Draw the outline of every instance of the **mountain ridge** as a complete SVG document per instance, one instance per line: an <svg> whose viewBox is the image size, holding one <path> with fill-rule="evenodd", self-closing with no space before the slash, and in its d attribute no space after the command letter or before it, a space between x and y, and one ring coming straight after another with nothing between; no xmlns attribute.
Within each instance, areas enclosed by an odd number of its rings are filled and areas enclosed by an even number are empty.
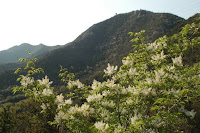
<svg viewBox="0 0 200 133"><path fill-rule="evenodd" d="M26 58L39 57L39 58L43 55L51 51L60 47L62 47L58 45L56 46L47 46L43 44L36 45L32 45L28 43L22 43L21 45L17 45L10 48L6 50L0 51L0 64L15 63L17 63L18 59L21 58ZM29 55L27 51L30 51L31 55Z"/></svg>

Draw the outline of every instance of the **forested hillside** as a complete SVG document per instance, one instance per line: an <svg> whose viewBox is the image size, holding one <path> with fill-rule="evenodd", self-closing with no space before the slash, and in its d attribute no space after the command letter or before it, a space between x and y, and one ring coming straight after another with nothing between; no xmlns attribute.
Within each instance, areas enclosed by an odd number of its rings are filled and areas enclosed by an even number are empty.
<svg viewBox="0 0 200 133"><path fill-rule="evenodd" d="M125 132L147 133L151 132L155 133L164 132L177 132L196 133L200 132L199 124L200 112L199 100L200 86L199 84L200 80L200 64L199 59L200 55L199 51L200 45L200 16L198 14L187 20L182 22L173 29L168 30L168 36L159 37L155 41L147 31L143 30L139 32L128 32L129 38L123 36L118 38L121 42L124 38L128 40L131 50L122 58L118 55L113 56L115 51L124 56L123 48L113 44L107 43L107 45L100 47L104 43L99 43L92 39L90 44L89 38L94 38L93 34L102 35L109 29L107 26L103 33L92 31L95 25L76 39L71 45L61 49L57 49L43 59L35 66L36 59L30 60L23 59L27 64L24 68L16 70L16 73L24 74L18 77L19 86L13 88L13 93L24 94L29 98L16 104L8 103L2 105L0 118L0 131L5 132L14 132L18 131L27 132L58 132L62 133L67 132L82 132L86 133L103 132L107 133L116 132L122 133ZM72 53L79 49L78 54L71 54L78 62L66 69L62 67L58 73L63 82L62 87L54 86L53 83L55 77L44 76L41 78L35 75L42 73L43 69L37 67L44 65L45 72L56 70L56 66L62 60L68 61L69 58L57 59L54 55L65 57L65 52L67 54L74 50ZM91 84L82 83L79 79L74 78L75 75L66 70L80 70L79 77L82 70L78 63L83 66L90 62L92 64L86 68L92 71L91 65L97 61L101 66L95 66L101 68L104 64L106 67L102 69L104 76L98 81L94 77ZM97 42L97 48L102 48L102 56L92 56L100 54L93 46L94 42ZM151 13L152 12L139 11L139 15ZM88 37L87 43L78 43L85 40ZM52 67L45 66L44 60ZM187 24L182 27L180 27L183 23ZM112 35L111 40L116 40ZM108 40L109 36L103 36ZM95 50L96 54L89 50ZM87 51L84 46L90 49ZM85 58L86 63L82 62ZM48 73L52 76L55 74ZM145 23L141 26L145 27ZM65 50L70 48L70 51ZM138 12L131 12L137 14Z"/></svg>

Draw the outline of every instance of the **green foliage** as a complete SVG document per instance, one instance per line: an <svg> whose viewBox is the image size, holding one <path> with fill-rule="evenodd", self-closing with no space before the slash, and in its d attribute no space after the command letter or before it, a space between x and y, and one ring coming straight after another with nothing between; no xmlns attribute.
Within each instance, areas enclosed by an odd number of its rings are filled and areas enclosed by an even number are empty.
<svg viewBox="0 0 200 133"><path fill-rule="evenodd" d="M48 123L51 125L55 125L59 128L59 132L134 132L197 132L196 127L199 123L195 122L198 116L197 107L194 108L190 105L197 102L199 103L199 98L200 88L199 83L200 71L199 62L188 65L185 58L189 51L199 46L200 24L193 24L184 26L181 32L170 37L165 36L158 39L154 42L145 44L144 41L143 35L145 31L137 33L130 32L129 34L135 38L130 41L132 42L141 43L135 47L134 52L123 58L121 67L108 65L107 69L104 70L107 80L102 82L94 80L92 84L88 86L83 84L78 80L74 80L74 74L68 73L67 69L61 66L60 75L61 79L66 85L66 89L70 90L66 97L61 94L52 93L55 88L49 86L52 84L46 76L41 80L34 80L33 75L43 72L43 69L39 68L36 69L33 60L21 59L27 62L27 64L24 69L28 71L26 76L21 75L19 79L21 86L13 88L13 92L22 92L38 101L42 109L41 113L45 115L52 116Z"/></svg>
<svg viewBox="0 0 200 133"><path fill-rule="evenodd" d="M131 32L129 33L133 38L131 42L138 44L134 46L134 52L123 58L122 63L120 67L110 65L104 70L106 79L105 81L101 82L94 80L91 85L86 85L75 79L74 74L68 72L67 68L60 67L60 72L59 76L64 84L62 88L66 89L66 94L56 92L57 88L51 87L52 83L47 77L35 80L37 75L44 72L42 68L36 68L35 63L38 59L19 59L26 62L26 66L22 69L17 69L15 73L26 72L26 75L21 75L18 79L21 85L13 88L13 93L20 92L33 99L29 99L6 108L1 108L2 113L0 121L0 130L11 132L71 132L85 132L89 133L98 132L170 132L199 132L198 125L198 120L200 111L199 106L199 98L200 88L199 84L200 78L200 64L193 52L199 47L200 25L196 23L184 26L182 31L170 37L165 36L158 39L153 43L145 43L143 35L145 32L143 31L136 33ZM195 59L193 63L188 63L187 58Z"/></svg>

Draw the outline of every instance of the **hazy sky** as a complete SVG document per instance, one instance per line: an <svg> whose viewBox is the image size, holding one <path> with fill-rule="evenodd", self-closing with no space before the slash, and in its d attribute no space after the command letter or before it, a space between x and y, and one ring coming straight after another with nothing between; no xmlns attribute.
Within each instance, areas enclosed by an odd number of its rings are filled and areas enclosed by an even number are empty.
<svg viewBox="0 0 200 133"><path fill-rule="evenodd" d="M74 39L88 28L94 24L109 18L113 16L117 13L126 13L131 11L143 9L155 12L168 12L177 15L186 19L196 13L200 13L200 0L0 0L0 51L7 49L15 45L19 45L22 43L29 43L35 45L42 43L46 45L63 45L74 40Z"/></svg>

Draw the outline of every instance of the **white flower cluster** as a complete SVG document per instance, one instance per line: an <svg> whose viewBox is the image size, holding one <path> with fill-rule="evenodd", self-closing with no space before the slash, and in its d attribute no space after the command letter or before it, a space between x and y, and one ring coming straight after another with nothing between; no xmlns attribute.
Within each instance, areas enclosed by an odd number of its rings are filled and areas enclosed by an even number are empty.
<svg viewBox="0 0 200 133"><path fill-rule="evenodd" d="M193 108L191 111L187 111L184 106L181 106L181 108L179 108L179 111L185 113L188 117L189 115L190 119L194 119L194 118L196 114L196 113Z"/></svg>
<svg viewBox="0 0 200 133"><path fill-rule="evenodd" d="M111 75L114 74L115 70L116 72L118 67L116 65L115 67L110 65L108 62L108 67L107 67L105 71L104 69L105 74Z"/></svg>
<svg viewBox="0 0 200 133"><path fill-rule="evenodd" d="M102 106L110 107L114 107L115 105L116 104L112 101L110 102L106 101L102 101L104 102L101 102Z"/></svg>
<svg viewBox="0 0 200 133"><path fill-rule="evenodd" d="M168 74L164 72L165 71L161 68L160 70L154 70L155 75L155 79L154 82L156 83L160 83L162 78L164 78L168 76Z"/></svg>
<svg viewBox="0 0 200 133"><path fill-rule="evenodd" d="M58 106L58 109L62 109L63 107L67 105L71 105L72 103L72 102L71 98L67 100L64 100L64 96L62 94L61 92L61 94L56 96L56 100L55 101Z"/></svg>
<svg viewBox="0 0 200 133"><path fill-rule="evenodd" d="M93 80L92 89L95 90L99 89L101 86L101 82L99 82L95 80Z"/></svg>
<svg viewBox="0 0 200 133"><path fill-rule="evenodd" d="M50 106L47 102L47 104L42 103L42 105L40 107L44 110L45 110Z"/></svg>
<svg viewBox="0 0 200 133"><path fill-rule="evenodd" d="M80 113L84 115L82 116L89 116L89 115L94 113L94 109L87 104L82 104L82 106L81 107L75 106L73 106L69 108L68 113L72 115L75 114Z"/></svg>
<svg viewBox="0 0 200 133"><path fill-rule="evenodd" d="M131 59L130 56L126 56L128 57L124 57L126 58L122 60L122 62L124 65L128 65L129 66L133 65L134 61L134 60Z"/></svg>
<svg viewBox="0 0 200 133"><path fill-rule="evenodd" d="M155 89L149 88L148 89L139 87L137 88L136 89L133 85L133 87L130 86L126 89L134 95L137 96L141 95L140 94L144 96L148 96L151 95L156 96L156 92Z"/></svg>
<svg viewBox="0 0 200 133"><path fill-rule="evenodd" d="M164 42L162 43L158 43L155 41L154 43L150 43L148 47L147 46L147 50L151 50L154 51L158 49L158 48L162 46L165 47L168 45Z"/></svg>
<svg viewBox="0 0 200 133"><path fill-rule="evenodd" d="M75 81L71 81L71 79L68 83L68 86L70 89L76 86L80 89L84 87L84 83L83 85L79 80L79 79Z"/></svg>
<svg viewBox="0 0 200 133"><path fill-rule="evenodd" d="M34 78L29 77L22 75L21 74L22 80L20 82L22 86L27 86L33 83L34 82Z"/></svg>
<svg viewBox="0 0 200 133"><path fill-rule="evenodd" d="M64 121L66 118L66 121L69 117L67 114L62 111L59 111L57 115L56 115L54 119L57 123L61 123L63 119Z"/></svg>
<svg viewBox="0 0 200 133"><path fill-rule="evenodd" d="M109 125L101 121L99 122L97 122L94 124L97 129L103 132L105 132L109 127Z"/></svg>
<svg viewBox="0 0 200 133"><path fill-rule="evenodd" d="M139 122L137 121L140 120L142 115L140 114L135 114L134 117L131 118L131 124L135 125Z"/></svg>
<svg viewBox="0 0 200 133"><path fill-rule="evenodd" d="M173 64L179 66L183 66L182 61L182 56L180 54L178 57L172 58Z"/></svg>
<svg viewBox="0 0 200 133"><path fill-rule="evenodd" d="M86 97L87 102L92 102L98 100L98 101L102 99L104 97L100 94L92 94L94 95L89 95L87 99Z"/></svg>
<svg viewBox="0 0 200 133"><path fill-rule="evenodd" d="M44 96L49 96L53 94L53 91L50 89L45 88L42 93Z"/></svg>
<svg viewBox="0 0 200 133"><path fill-rule="evenodd" d="M166 55L164 55L164 51L161 51L161 53L156 55L153 55L151 58L156 61L158 61L162 60L166 58Z"/></svg>
<svg viewBox="0 0 200 133"><path fill-rule="evenodd" d="M47 88L51 87L49 86L54 82L51 81L50 83L48 77L46 75L44 79L43 77L42 80L38 80L38 81L40 85L43 85Z"/></svg>

